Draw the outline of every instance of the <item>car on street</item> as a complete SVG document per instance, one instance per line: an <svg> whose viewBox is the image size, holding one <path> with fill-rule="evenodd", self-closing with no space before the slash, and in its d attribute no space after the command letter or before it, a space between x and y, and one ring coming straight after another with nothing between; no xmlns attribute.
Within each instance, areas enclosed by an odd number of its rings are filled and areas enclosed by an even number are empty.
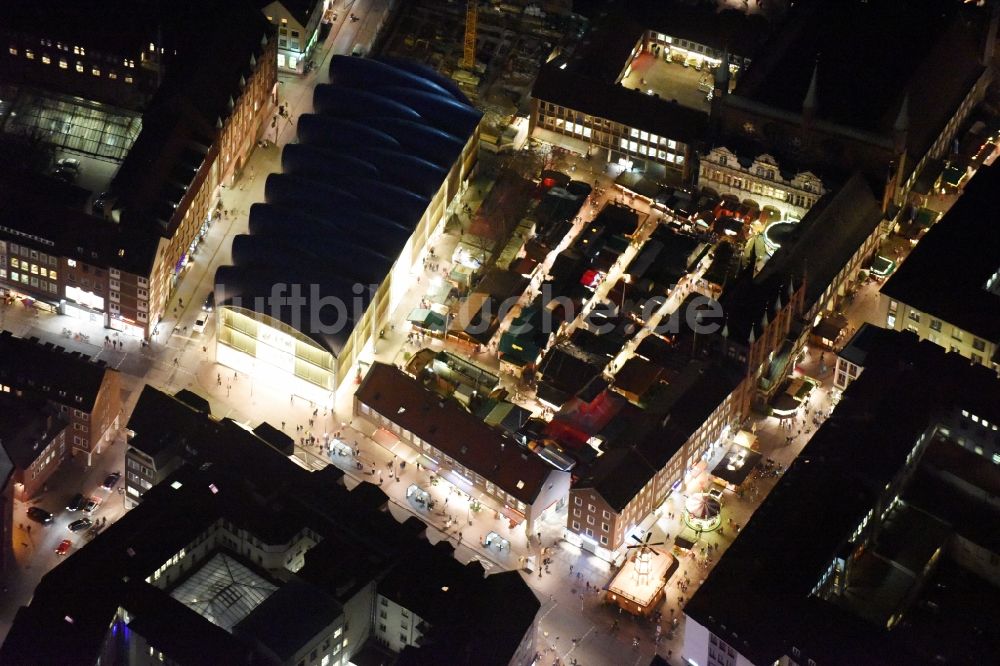
<svg viewBox="0 0 1000 666"><path fill-rule="evenodd" d="M71 522L68 526L69 530L73 532L77 532L88 529L94 524L89 518L84 518Z"/></svg>
<svg viewBox="0 0 1000 666"><path fill-rule="evenodd" d="M85 503L83 507L83 512L87 514L92 514L99 506L101 502L100 498L96 497L90 497Z"/></svg>
<svg viewBox="0 0 1000 666"><path fill-rule="evenodd" d="M210 291L206 297L203 303L202 307L202 311L208 313L213 312L215 304L214 291Z"/></svg>
<svg viewBox="0 0 1000 666"><path fill-rule="evenodd" d="M72 546L72 541L69 539L65 539L60 542L59 546L55 550L56 554L61 556L67 554L70 550Z"/></svg>
<svg viewBox="0 0 1000 666"><path fill-rule="evenodd" d="M66 509L69 511L74 512L80 510L86 502L86 498L84 497L82 493L78 493L68 502Z"/></svg>
<svg viewBox="0 0 1000 666"><path fill-rule="evenodd" d="M105 477L102 488L109 491L113 489L121 478L121 473L117 471L112 473Z"/></svg>
<svg viewBox="0 0 1000 666"><path fill-rule="evenodd" d="M39 507L32 506L27 509L27 514L28 518L36 522L44 524L50 523L53 519L53 515L49 512Z"/></svg>
<svg viewBox="0 0 1000 666"><path fill-rule="evenodd" d="M201 334L204 332L206 324L206 317L202 316L197 319L192 327L193 333L197 334Z"/></svg>

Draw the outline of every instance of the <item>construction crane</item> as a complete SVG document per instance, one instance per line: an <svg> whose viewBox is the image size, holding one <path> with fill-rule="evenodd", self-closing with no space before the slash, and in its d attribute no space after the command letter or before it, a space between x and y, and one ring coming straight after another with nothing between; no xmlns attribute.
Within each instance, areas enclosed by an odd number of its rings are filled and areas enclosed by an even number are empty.
<svg viewBox="0 0 1000 666"><path fill-rule="evenodd" d="M462 68L470 72L474 71L476 64L477 19L478 7L478 0L467 0L467 6L466 21L464 41L464 53L461 65Z"/></svg>

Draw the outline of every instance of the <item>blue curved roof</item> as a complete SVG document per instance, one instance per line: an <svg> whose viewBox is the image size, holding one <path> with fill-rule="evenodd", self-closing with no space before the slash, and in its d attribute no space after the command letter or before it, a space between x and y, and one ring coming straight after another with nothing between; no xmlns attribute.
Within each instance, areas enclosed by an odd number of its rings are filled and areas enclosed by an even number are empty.
<svg viewBox="0 0 1000 666"><path fill-rule="evenodd" d="M359 89L330 84L320 84L315 87L313 97L313 108L317 113L362 121L375 115L420 121L421 117L417 111L384 96Z"/></svg>
<svg viewBox="0 0 1000 666"><path fill-rule="evenodd" d="M232 259L235 266L264 266L275 263L288 263L310 267L302 272L319 277L336 276L369 285L374 283L376 287L390 268L394 260L365 247L359 247L337 238L327 242L304 245L295 243L281 237L238 235L233 238Z"/></svg>
<svg viewBox="0 0 1000 666"><path fill-rule="evenodd" d="M254 235L278 234L283 235L311 235L321 238L334 234L363 239L375 249L383 253L391 252L390 248L403 247L413 230L383 217L342 208L330 210L312 208L308 212L285 206L263 203L252 204L249 213L249 232Z"/></svg>
<svg viewBox="0 0 1000 666"><path fill-rule="evenodd" d="M431 196L439 189L447 174L445 170L428 161L404 152L359 146L342 146L335 150L326 147L301 144L287 144L283 150L282 159L283 168L289 172L314 170L319 173L340 173L342 169L352 164L360 163L355 173L393 183L420 195ZM327 162L335 164L327 168Z"/></svg>
<svg viewBox="0 0 1000 666"><path fill-rule="evenodd" d="M334 151L328 151L303 144L288 144L282 149L281 160L282 171L287 174L308 176L324 176L327 181L335 180L337 176L343 176L355 174L370 178L378 178L379 170L370 163L350 155Z"/></svg>
<svg viewBox="0 0 1000 666"><path fill-rule="evenodd" d="M408 151L445 169L450 168L461 152L465 143L455 136L431 126L410 121L388 118L372 118L369 122L370 127L390 135Z"/></svg>
<svg viewBox="0 0 1000 666"><path fill-rule="evenodd" d="M406 105L418 112L428 124L445 132L470 136L478 124L481 116L478 111L452 98L400 86L376 86L372 91L393 100Z"/></svg>
<svg viewBox="0 0 1000 666"><path fill-rule="evenodd" d="M353 288L354 282L341 278L329 278L319 283L315 276L303 274L294 267L278 264L266 266L255 264L244 266L218 266L215 275L215 296L217 305L241 307L263 314L283 322L302 333L335 356L339 355L349 338L359 315L352 306L356 297L363 308L371 302L371 294L366 292L359 294ZM322 324L330 326L332 330L325 330L312 326L311 317L307 309L299 308L288 302L277 302L269 297L275 293L275 285L288 285L293 284L306 285L302 295L308 298L312 295L308 285L316 284L319 297L325 299L322 303L338 302L348 304L342 311L333 306L322 308L319 313Z"/></svg>
<svg viewBox="0 0 1000 666"><path fill-rule="evenodd" d="M399 58L381 56L375 59L393 67L404 70L432 81L448 91L458 100L464 104L471 105L470 101L454 81L421 62Z"/></svg>
<svg viewBox="0 0 1000 666"><path fill-rule="evenodd" d="M308 145L324 145L328 146L349 145L366 145L387 148L399 148L399 142L386 133L378 131L362 123L347 119L328 115L310 114L301 114L296 122L298 142Z"/></svg>
<svg viewBox="0 0 1000 666"><path fill-rule="evenodd" d="M338 84L353 88L368 89L375 85L398 85L451 97L452 93L438 83L426 77L390 65L375 59L335 55L331 59L329 67L329 79L331 84Z"/></svg>
<svg viewBox="0 0 1000 666"><path fill-rule="evenodd" d="M235 305L233 297L241 297L243 307L268 314L292 326L335 355L339 355L372 296L371 287L377 287L392 268L430 202L475 131L481 115L451 83L417 66L401 67L377 60L334 55L330 64L330 85L318 86L313 93L316 113L300 115L297 124L298 143L285 146L282 155L283 174L270 174L265 181L265 203L251 205L248 234L234 238L232 249L233 265L220 267L216 274L218 304ZM362 311L349 313L339 331L311 330L307 309L294 313L289 305L271 308L266 300L275 284L297 284L308 299L313 284L319 297L338 299L350 308L361 299Z"/></svg>

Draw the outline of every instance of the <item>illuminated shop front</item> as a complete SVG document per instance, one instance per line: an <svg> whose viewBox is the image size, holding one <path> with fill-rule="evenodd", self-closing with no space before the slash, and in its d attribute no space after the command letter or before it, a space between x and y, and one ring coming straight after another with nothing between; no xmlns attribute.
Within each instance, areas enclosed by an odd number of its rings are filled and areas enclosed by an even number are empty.
<svg viewBox="0 0 1000 666"><path fill-rule="evenodd" d="M83 321L105 324L104 308L104 298L93 293L74 286L66 286L65 291L66 299L59 302L63 313Z"/></svg>
<svg viewBox="0 0 1000 666"><path fill-rule="evenodd" d="M284 323L266 315L238 307L226 306L218 308L217 358L219 363L249 375L262 386L287 387L289 393L301 396L320 404L328 404L335 384L335 363L333 355L313 340Z"/></svg>
<svg viewBox="0 0 1000 666"><path fill-rule="evenodd" d="M132 337L145 338L145 329L144 325L137 322L136 321L118 314L113 314L109 316L109 327L113 330L118 331Z"/></svg>

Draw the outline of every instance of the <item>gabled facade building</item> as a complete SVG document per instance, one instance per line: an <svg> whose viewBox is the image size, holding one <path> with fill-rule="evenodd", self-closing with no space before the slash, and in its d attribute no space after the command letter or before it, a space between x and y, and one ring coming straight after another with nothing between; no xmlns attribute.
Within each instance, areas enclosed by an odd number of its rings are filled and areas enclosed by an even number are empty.
<svg viewBox="0 0 1000 666"><path fill-rule="evenodd" d="M121 377L117 371L76 352L71 353L49 343L42 344L35 338L26 339L15 337L7 330L0 333L0 392L33 395L45 399L68 424L66 440L67 448L74 452L85 454L89 463L93 454L99 454L119 433L122 426Z"/></svg>
<svg viewBox="0 0 1000 666"><path fill-rule="evenodd" d="M697 186L710 188L722 195L733 195L741 201L749 199L757 203L761 210L773 209L781 215L778 219L797 221L803 218L808 211L827 191L827 187L819 177L809 170L789 170L768 152L760 152L756 155L742 154L725 145L716 145L700 156Z"/></svg>
<svg viewBox="0 0 1000 666"><path fill-rule="evenodd" d="M304 74L306 61L312 54L319 40L322 17L330 0L258 0L262 5L261 10L269 22L276 27L278 38L278 45L276 57L277 71Z"/></svg>

